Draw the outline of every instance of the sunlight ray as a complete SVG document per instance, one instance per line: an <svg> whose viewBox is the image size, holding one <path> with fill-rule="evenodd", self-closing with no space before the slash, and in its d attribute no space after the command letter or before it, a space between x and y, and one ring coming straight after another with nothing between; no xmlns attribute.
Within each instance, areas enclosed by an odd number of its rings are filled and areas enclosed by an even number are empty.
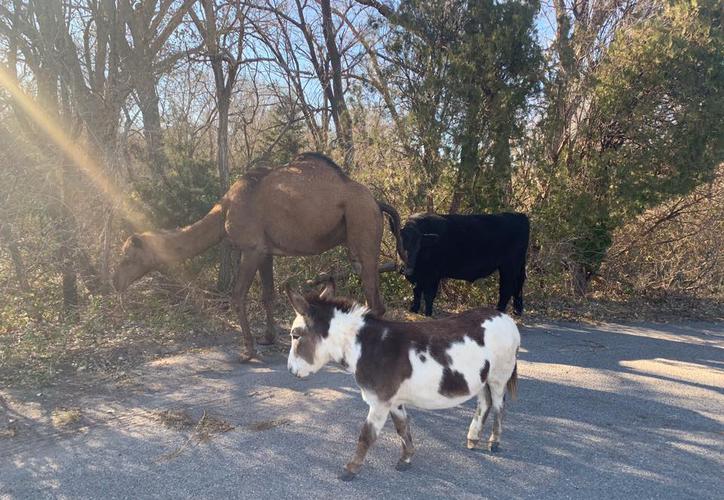
<svg viewBox="0 0 724 500"><path fill-rule="evenodd" d="M0 86L6 90L27 115L51 140L80 172L84 174L98 190L113 206L122 211L127 221L136 229L149 229L153 227L149 219L141 212L135 209L127 203L127 198L104 173L102 166L96 162L83 146L72 140L54 118L42 109L18 84L15 78L7 72L5 68L0 67Z"/></svg>

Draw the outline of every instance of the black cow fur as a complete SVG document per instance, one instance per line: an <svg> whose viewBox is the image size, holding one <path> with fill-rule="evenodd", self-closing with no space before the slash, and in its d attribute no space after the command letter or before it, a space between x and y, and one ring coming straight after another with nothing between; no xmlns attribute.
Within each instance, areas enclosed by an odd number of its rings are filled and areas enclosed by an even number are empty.
<svg viewBox="0 0 724 500"><path fill-rule="evenodd" d="M530 229L528 217L520 213L502 213L487 215L459 215L417 214L410 217L401 231L403 244L408 256L408 263L403 272L408 280L414 285L414 296L410 311L418 313L423 296L425 300L425 315L432 315L433 303L437 294L440 281L445 278L460 279L472 282L498 271L500 280L498 309L504 313L512 296L514 313L520 315L523 311L522 290L526 275L525 271Z"/></svg>

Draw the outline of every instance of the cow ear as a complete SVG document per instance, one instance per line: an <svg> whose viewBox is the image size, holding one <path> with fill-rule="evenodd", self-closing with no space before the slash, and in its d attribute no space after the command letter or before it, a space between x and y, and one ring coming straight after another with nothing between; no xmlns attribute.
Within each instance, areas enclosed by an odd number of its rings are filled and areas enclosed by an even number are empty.
<svg viewBox="0 0 724 500"><path fill-rule="evenodd" d="M309 304L305 298L299 293L291 289L290 285L287 283L284 288L287 296L292 306L296 313L303 316L307 316L309 313Z"/></svg>
<svg viewBox="0 0 724 500"><path fill-rule="evenodd" d="M333 298L336 292L336 287L334 279L330 277L325 284L325 286L320 293L319 298L327 300Z"/></svg>
<svg viewBox="0 0 724 500"><path fill-rule="evenodd" d="M432 246L436 244L439 238L439 235L431 233L427 233L422 235L421 246L426 247Z"/></svg>

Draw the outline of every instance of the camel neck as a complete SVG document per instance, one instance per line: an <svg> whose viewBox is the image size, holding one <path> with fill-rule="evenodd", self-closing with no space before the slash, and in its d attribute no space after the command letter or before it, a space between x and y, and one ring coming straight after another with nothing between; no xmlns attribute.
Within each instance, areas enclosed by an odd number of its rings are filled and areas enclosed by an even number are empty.
<svg viewBox="0 0 724 500"><path fill-rule="evenodd" d="M154 235L161 259L169 262L177 262L197 255L221 241L225 235L224 224L224 211L222 205L217 203L208 214L198 221L188 226L170 232L158 233Z"/></svg>

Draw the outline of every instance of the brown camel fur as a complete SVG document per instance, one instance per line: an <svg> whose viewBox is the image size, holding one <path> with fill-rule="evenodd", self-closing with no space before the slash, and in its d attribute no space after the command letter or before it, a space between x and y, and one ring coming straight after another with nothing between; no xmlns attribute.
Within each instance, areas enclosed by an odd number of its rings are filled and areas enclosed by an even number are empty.
<svg viewBox="0 0 724 500"><path fill-rule="evenodd" d="M360 274L367 304L375 314L382 315L385 311L379 291L378 261L383 230L383 212L390 217L390 225L397 242L397 250L402 260L406 260L401 241L399 215L393 207L376 201L367 188L351 179L330 159L318 153L304 153L285 166L275 169L254 169L237 182L204 218L191 225L174 231L150 232L131 235L123 245L121 259L113 278L115 288L122 292L133 282L160 265L180 261L198 254L227 237L243 254L232 297L238 312L243 341L242 358L247 360L257 354L246 314L246 295L255 275L259 271L262 287L262 301L267 319L266 343L274 343L276 327L273 317L274 290L273 279L273 256L291 256L316 255L342 244L346 245L354 267Z"/></svg>

